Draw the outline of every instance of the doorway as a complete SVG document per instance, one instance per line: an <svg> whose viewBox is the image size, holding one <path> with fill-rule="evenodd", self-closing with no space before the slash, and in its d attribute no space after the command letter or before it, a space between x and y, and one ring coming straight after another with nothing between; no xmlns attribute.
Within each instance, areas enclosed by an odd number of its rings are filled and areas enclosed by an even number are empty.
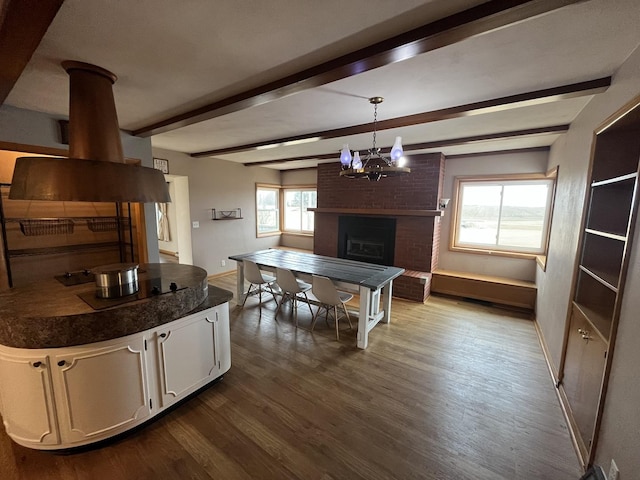
<svg viewBox="0 0 640 480"><path fill-rule="evenodd" d="M161 262L176 263L193 265L191 230L188 177L166 174L165 179L168 185L171 202L166 204L156 204L156 223L158 235L158 246Z"/></svg>

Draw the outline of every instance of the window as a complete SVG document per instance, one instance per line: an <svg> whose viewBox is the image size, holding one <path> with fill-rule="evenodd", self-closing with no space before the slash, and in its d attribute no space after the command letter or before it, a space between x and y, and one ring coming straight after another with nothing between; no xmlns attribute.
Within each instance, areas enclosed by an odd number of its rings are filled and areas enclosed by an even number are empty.
<svg viewBox="0 0 640 480"><path fill-rule="evenodd" d="M280 190L278 186L272 186L256 185L256 210L257 236L280 233L279 210L279 192Z"/></svg>
<svg viewBox="0 0 640 480"><path fill-rule="evenodd" d="M552 200L555 182L542 174L539 175L493 178L456 178L457 197L452 250L475 250L501 252L507 254L541 255L546 252Z"/></svg>
<svg viewBox="0 0 640 480"><path fill-rule="evenodd" d="M288 232L309 233L313 232L314 228L314 213L306 209L311 208L315 208L317 203L317 194L315 188L305 188L301 189L284 189L284 230Z"/></svg>

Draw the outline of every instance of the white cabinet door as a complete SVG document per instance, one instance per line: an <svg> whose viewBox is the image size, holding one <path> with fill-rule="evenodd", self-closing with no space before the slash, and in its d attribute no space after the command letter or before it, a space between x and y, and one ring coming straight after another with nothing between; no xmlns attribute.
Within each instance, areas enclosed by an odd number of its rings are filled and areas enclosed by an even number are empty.
<svg viewBox="0 0 640 480"><path fill-rule="evenodd" d="M49 357L45 356L15 355L9 355L2 353L0 357L0 399L4 425L9 436L18 443L26 446L49 445L57 445L60 441L57 427L49 367Z"/></svg>
<svg viewBox="0 0 640 480"><path fill-rule="evenodd" d="M161 393L161 407L165 407L203 386L223 373L222 363L225 356L222 351L223 347L228 353L229 347L225 348L221 342L223 338L221 331L223 324L222 313L229 311L224 308L216 307L186 318L170 327L158 329L156 333ZM228 319L225 325L228 332Z"/></svg>
<svg viewBox="0 0 640 480"><path fill-rule="evenodd" d="M114 435L120 431L124 431L150 416L149 389L147 383L147 372L144 335L140 334L119 342L110 341L110 345L91 348L73 347L61 349L54 357L54 385L61 432L66 444L79 442L85 443Z"/></svg>

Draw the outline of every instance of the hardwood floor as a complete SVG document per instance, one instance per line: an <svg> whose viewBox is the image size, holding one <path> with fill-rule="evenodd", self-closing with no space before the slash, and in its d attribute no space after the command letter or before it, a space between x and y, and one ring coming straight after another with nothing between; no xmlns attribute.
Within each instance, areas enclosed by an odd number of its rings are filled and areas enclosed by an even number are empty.
<svg viewBox="0 0 640 480"><path fill-rule="evenodd" d="M223 380L141 430L99 449L67 456L30 450L14 444L3 431L0 435L0 479L26 479L334 479L577 480L581 473L532 323L525 315L435 296L424 305L393 299L393 324L379 325L371 332L369 349L363 351L355 348L355 333L341 323L340 343L335 340L335 331L320 319L313 334L293 327L289 305L274 322L275 302L264 303L260 318L254 296L243 310L231 304L232 367ZM210 280L214 284L235 292L235 273ZM302 305L297 313L301 327L310 325L309 311Z"/></svg>

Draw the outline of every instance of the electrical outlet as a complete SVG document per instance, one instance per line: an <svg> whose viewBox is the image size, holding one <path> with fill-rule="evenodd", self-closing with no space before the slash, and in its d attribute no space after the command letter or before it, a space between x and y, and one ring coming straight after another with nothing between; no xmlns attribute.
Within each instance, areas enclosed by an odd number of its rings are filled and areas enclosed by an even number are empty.
<svg viewBox="0 0 640 480"><path fill-rule="evenodd" d="M192 224L192 226L194 229L199 228L199 221L193 221Z"/></svg>
<svg viewBox="0 0 640 480"><path fill-rule="evenodd" d="M224 259L220 261L220 265L223 267L226 266L226 262Z"/></svg>
<svg viewBox="0 0 640 480"><path fill-rule="evenodd" d="M613 459L612 458L610 469L607 478L607 480L618 480L619 476L619 471L617 465Z"/></svg>

